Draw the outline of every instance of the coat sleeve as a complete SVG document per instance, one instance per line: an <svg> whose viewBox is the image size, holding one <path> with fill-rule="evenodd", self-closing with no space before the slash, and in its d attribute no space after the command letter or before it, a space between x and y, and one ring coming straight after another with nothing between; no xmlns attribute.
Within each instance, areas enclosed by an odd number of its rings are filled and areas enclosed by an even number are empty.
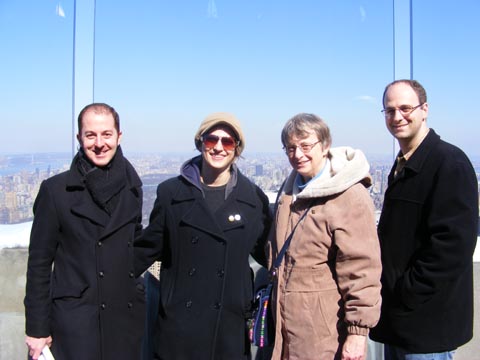
<svg viewBox="0 0 480 360"><path fill-rule="evenodd" d="M254 247L251 253L252 257L261 265L266 268L267 264L267 251L266 246L271 225L272 221L272 213L269 202L268 198L259 187L255 186L256 191L261 203L261 215L258 222L259 224L258 238L257 239Z"/></svg>
<svg viewBox="0 0 480 360"><path fill-rule="evenodd" d="M380 291L381 265L380 246L376 230L373 203L366 189L360 184L356 184L338 197L338 212L335 212L335 218L332 222L333 226L333 239L336 250L335 268L338 286L344 303L345 318L349 334L368 335L368 328L374 327L379 320L381 301Z"/></svg>
<svg viewBox="0 0 480 360"><path fill-rule="evenodd" d="M404 305L411 309L415 308L429 300L445 284L455 279L463 272L471 266L472 258L476 243L478 222L478 185L474 170L466 157L462 154L444 158L438 171L433 178L430 195L424 209L427 214L426 219L426 241L422 241L410 265L395 286L395 291L401 298Z"/></svg>
<svg viewBox="0 0 480 360"><path fill-rule="evenodd" d="M50 294L52 265L54 262L56 251L61 229L60 228L58 217L53 198L53 193L45 180L41 185L33 207L34 217L30 238L27 272L26 291L26 295L24 300L26 323L26 335L33 337L48 337L50 334L50 317L51 299Z"/></svg>
<svg viewBox="0 0 480 360"><path fill-rule="evenodd" d="M152 211L150 215L149 224L136 238L134 244L134 258L135 276L139 276L152 265L155 261L160 260L163 252L163 248L165 240L166 226L166 215L165 194L165 190L162 189L162 183L157 188L157 196Z"/></svg>

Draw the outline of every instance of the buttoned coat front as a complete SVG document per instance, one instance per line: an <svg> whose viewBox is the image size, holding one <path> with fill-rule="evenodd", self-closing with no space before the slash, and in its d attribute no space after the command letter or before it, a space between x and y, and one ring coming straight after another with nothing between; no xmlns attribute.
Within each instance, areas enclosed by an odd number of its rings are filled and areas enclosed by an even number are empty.
<svg viewBox="0 0 480 360"><path fill-rule="evenodd" d="M383 272L382 277L382 295L384 300L379 324L371 331L371 337L376 341L401 347L412 353L430 353L451 351L470 340L473 335L473 268L472 259L477 237L478 215L478 187L474 169L466 155L458 148L440 139L431 128L428 134L406 163L402 171L394 178L396 162L391 170L378 230L382 251Z"/></svg>
<svg viewBox="0 0 480 360"><path fill-rule="evenodd" d="M34 218L30 242L25 303L26 315L26 334L33 337L53 336L52 351L56 360L130 360L139 358L144 326L145 303L143 286L134 278L133 257L133 242L136 232L140 231L142 197L141 182L133 168L128 163L126 173L127 185L119 194L118 206L110 217L95 204L83 183L76 167L73 163L70 170L45 180L42 184L34 206Z"/></svg>
<svg viewBox="0 0 480 360"><path fill-rule="evenodd" d="M214 214L208 207L199 184L184 174L161 183L157 190L157 198L150 219L150 223L135 246L137 274L142 272L155 260L163 261L160 276L161 298L155 337L155 359L196 360L208 359L223 360L248 359L250 346L247 336L246 322L251 306L253 295L252 271L249 264L249 253L261 264L266 265L264 248L270 221L268 200L264 193L238 171L237 180L222 206Z"/></svg>

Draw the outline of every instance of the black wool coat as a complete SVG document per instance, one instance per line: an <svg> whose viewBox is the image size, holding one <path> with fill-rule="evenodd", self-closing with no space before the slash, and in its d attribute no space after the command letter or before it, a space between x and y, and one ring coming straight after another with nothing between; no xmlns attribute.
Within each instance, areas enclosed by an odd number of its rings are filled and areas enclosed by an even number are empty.
<svg viewBox="0 0 480 360"><path fill-rule="evenodd" d="M127 360L139 359L144 326L145 310L144 287L134 275L133 244L135 234L141 232L141 216L142 198L141 181L132 166L127 162L126 174L127 184L121 191L117 206L111 217L94 203L74 163L70 170L46 180L42 183L34 205L34 218L30 240L25 305L27 335L34 337L52 336L53 341L51 350L56 360Z"/></svg>
<svg viewBox="0 0 480 360"><path fill-rule="evenodd" d="M426 353L450 351L472 339L473 323L473 276L472 259L477 237L478 215L478 191L475 171L465 154L458 148L442 140L431 128L429 133L407 162L401 173L394 179L395 163L390 173L382 212L378 227L379 238L381 243L383 272L382 277L382 305L380 322L369 334L373 340L401 347L413 353Z"/></svg>
<svg viewBox="0 0 480 360"><path fill-rule="evenodd" d="M253 274L248 262L250 253L261 265L266 265L264 248L271 220L268 199L264 193L239 172L236 172L236 183L222 206L214 214L205 202L198 178L187 174L165 181L158 186L156 202L152 211L149 225L135 245L137 275L141 273L155 260L162 261L160 280L160 297L159 312L155 333L155 358L166 360L228 360L247 359L250 353L250 346L247 336L246 320L251 309L253 294Z"/></svg>

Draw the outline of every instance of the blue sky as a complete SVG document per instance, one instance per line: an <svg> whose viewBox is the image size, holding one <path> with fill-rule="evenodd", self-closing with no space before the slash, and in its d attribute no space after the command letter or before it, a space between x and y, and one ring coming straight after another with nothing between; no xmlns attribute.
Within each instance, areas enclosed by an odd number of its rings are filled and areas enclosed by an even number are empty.
<svg viewBox="0 0 480 360"><path fill-rule="evenodd" d="M313 112L324 118L331 128L334 146L347 145L363 149L368 154L391 154L393 143L380 112L383 87L395 77L408 77L409 53L407 13L397 19L395 69L393 47L393 1L255 0L238 1L224 0L184 1L178 0L96 1L95 52L93 52L93 0L77 1L75 117L83 106L94 100L110 103L120 114L124 134L123 145L125 152L143 152L192 151L194 134L201 120L213 111L231 111L241 120L247 139L246 152L276 152L281 150L280 133L284 123L297 112ZM0 0L0 43L2 47L2 65L0 69L0 153L71 151L72 95L73 1L33 0ZM460 146L471 156L480 155L477 138L480 128L477 115L480 51L479 1L461 0L454 3L429 0L413 0L413 74L427 89L430 113L429 124L445 139ZM409 0L397 0L397 3L409 4Z"/></svg>

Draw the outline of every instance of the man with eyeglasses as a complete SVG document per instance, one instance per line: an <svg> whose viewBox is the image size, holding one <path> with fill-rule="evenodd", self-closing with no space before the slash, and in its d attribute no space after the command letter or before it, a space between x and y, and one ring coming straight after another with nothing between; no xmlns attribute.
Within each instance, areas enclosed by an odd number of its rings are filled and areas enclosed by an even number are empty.
<svg viewBox="0 0 480 360"><path fill-rule="evenodd" d="M472 257L476 243L478 220L478 186L475 172L468 158L459 148L444 141L427 125L428 105L425 89L416 80L398 80L386 86L383 96L384 113L387 129L398 140L400 151L388 177L388 186L378 227L378 232L382 250L382 293L383 301L380 321L370 334L373 340L385 343L385 360L453 359L454 350L471 339L473 330L473 270Z"/></svg>

